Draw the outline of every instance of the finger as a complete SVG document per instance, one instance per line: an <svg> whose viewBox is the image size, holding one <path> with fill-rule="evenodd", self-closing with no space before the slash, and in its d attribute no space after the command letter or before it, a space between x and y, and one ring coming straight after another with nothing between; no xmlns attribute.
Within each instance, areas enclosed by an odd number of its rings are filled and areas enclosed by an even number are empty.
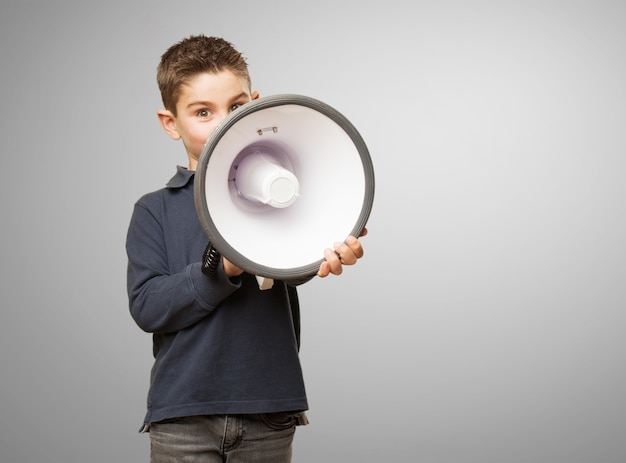
<svg viewBox="0 0 626 463"><path fill-rule="evenodd" d="M347 244L338 242L334 246L334 250L341 264L346 265L351 265L356 264L357 258L353 250Z"/></svg>
<svg viewBox="0 0 626 463"><path fill-rule="evenodd" d="M317 275L322 278L324 278L328 276L330 272L330 266L327 261L323 261L320 266Z"/></svg>
<svg viewBox="0 0 626 463"><path fill-rule="evenodd" d="M359 240L353 236L349 236L346 241L347 247L348 245L356 257L358 259L364 256L364 251L361 244Z"/></svg>
<svg viewBox="0 0 626 463"><path fill-rule="evenodd" d="M340 275L343 270L341 261L340 261L339 256L335 251L330 249L326 249L324 254L326 261L329 265L330 273L336 275Z"/></svg>

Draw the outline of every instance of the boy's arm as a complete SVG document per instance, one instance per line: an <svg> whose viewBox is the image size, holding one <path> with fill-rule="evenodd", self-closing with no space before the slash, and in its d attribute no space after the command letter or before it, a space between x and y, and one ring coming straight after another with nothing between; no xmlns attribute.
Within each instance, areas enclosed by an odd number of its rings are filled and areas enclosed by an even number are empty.
<svg viewBox="0 0 626 463"><path fill-rule="evenodd" d="M157 220L147 210L140 206L135 206L128 232L126 247L128 256L127 281L130 313L142 330L149 332L174 332L194 324L212 312L218 304L229 296L241 286L237 278L228 279L221 262L214 276L210 278L203 274L201 268L201 255L198 256L198 262L191 263L177 273L170 273L162 230Z"/></svg>

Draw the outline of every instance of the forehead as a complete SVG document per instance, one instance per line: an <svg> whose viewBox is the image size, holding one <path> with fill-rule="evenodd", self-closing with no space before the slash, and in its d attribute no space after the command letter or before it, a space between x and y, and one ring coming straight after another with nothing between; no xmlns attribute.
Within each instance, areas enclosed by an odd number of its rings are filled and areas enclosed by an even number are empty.
<svg viewBox="0 0 626 463"><path fill-rule="evenodd" d="M236 75L230 71L227 70L216 73L201 73L194 76L185 83L181 85L178 102L188 104L194 100L217 103L224 102L228 102L242 94L250 95L250 91L248 83L246 79Z"/></svg>

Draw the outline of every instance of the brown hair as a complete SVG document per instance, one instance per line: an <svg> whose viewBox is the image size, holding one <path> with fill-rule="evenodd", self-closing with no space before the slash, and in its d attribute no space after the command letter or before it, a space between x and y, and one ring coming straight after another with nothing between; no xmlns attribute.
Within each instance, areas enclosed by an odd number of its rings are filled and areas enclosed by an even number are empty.
<svg viewBox="0 0 626 463"><path fill-rule="evenodd" d="M248 68L245 58L227 41L221 38L198 35L186 38L170 47L162 56L157 69L157 81L165 108L176 115L176 104L180 95L181 86L198 74L206 72L211 73L216 73L227 70L247 81L250 88L251 84Z"/></svg>

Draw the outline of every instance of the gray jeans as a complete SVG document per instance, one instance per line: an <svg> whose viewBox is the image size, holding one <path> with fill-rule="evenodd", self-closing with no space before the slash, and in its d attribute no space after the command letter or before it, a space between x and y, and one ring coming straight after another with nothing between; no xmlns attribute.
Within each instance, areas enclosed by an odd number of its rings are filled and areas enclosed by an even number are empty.
<svg viewBox="0 0 626 463"><path fill-rule="evenodd" d="M171 463L184 461L190 463L290 463L292 456L292 444L296 425L307 423L304 414L294 413L271 413L256 415L224 415L184 417L151 424L149 430L151 446L151 463Z"/></svg>

